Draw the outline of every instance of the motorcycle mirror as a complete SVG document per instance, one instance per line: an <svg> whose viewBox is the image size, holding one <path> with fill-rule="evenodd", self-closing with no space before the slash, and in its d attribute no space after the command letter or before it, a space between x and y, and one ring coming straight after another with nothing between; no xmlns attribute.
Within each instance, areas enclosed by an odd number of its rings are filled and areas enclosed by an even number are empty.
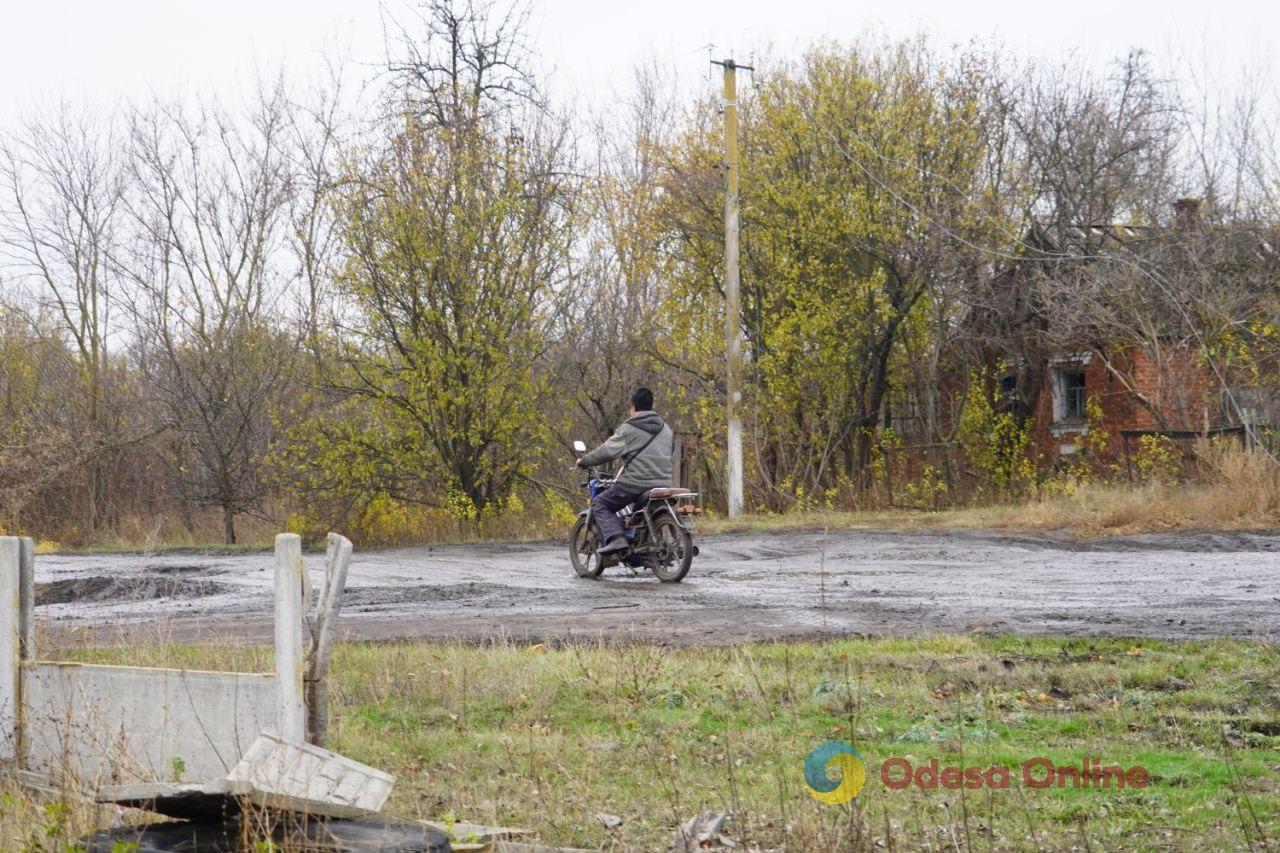
<svg viewBox="0 0 1280 853"><path fill-rule="evenodd" d="M586 452L587 448L584 442L580 440L576 440L573 444L574 451L578 453L582 453Z"/></svg>

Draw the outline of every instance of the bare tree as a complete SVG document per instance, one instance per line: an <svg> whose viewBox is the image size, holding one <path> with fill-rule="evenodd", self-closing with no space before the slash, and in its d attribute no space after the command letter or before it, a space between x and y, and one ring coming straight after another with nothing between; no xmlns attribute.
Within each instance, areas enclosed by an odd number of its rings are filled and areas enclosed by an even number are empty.
<svg viewBox="0 0 1280 853"><path fill-rule="evenodd" d="M387 37L388 69L395 106L415 109L429 124L446 125L489 118L524 103L541 106L544 102L530 68L531 52L526 40L530 24L531 8L520 0L501 3L491 0L425 0L416 8L407 8L398 19L391 15Z"/></svg>
<svg viewBox="0 0 1280 853"><path fill-rule="evenodd" d="M77 386L63 389L62 405L75 413L80 440L74 457L84 464L88 476L82 518L91 531L111 522L114 509L113 469L122 449L135 439L125 411L130 402L123 398L122 366L110 350L115 333L112 310L119 286L110 261L119 239L124 177L118 132L111 122L63 104L25 123L0 143L0 253L25 286L28 304L45 319L30 328L49 332L69 344L49 349L70 361ZM11 300L10 311L19 306Z"/></svg>
<svg viewBox="0 0 1280 853"><path fill-rule="evenodd" d="M614 99L621 108L596 117L590 128L596 142L588 201L591 207L563 313L559 314L555 334L558 344L551 362L559 389L558 400L571 400L586 425L572 427L593 436L607 435L626 415L629 391L643 384L663 384L663 372L654 349L664 321L660 308L662 252L658 202L662 189L664 148L675 128L675 99L669 83L654 64L637 67L630 96Z"/></svg>
<svg viewBox="0 0 1280 853"><path fill-rule="evenodd" d="M970 327L992 373L997 361L1020 366L1017 391L1018 409L1024 415L1036 410L1051 353L1089 347L1096 330L1086 290L1110 257L1140 277L1138 256L1112 254L1126 244L1143 239L1161 225L1178 171L1180 107L1170 85L1156 77L1144 55L1135 51L1118 64L1112 75L1102 79L1068 65L1023 71L1020 84L1002 87L997 98L1011 136L1012 156L1003 195L1013 230L997 274L976 280L971 296L974 324Z"/></svg>
<svg viewBox="0 0 1280 853"><path fill-rule="evenodd" d="M1106 235L1074 235L1068 231L1085 226L1155 223L1166 209L1168 187L1175 183L1181 109L1171 84L1157 77L1144 53L1133 52L1116 66L1114 73L1101 80L1068 64L1028 76L1026 86L1013 90L1017 101L1007 106L1026 160L1022 177L1025 189L1024 217L1051 230L1057 244L1071 243L1086 250L1099 247Z"/></svg>
<svg viewBox="0 0 1280 853"><path fill-rule="evenodd" d="M285 242L294 260L298 291L296 295L305 319L305 330L312 358L313 375L318 373L322 359L323 339L327 336L321 322L333 298L333 272L339 262L341 242L337 217L337 204L342 176L342 157L352 143L354 118L349 111L359 103L358 96L349 94L346 67L333 59L326 66L326 74L321 84L310 88L302 98L294 99L285 113L285 149L292 186L287 209L288 228Z"/></svg>
<svg viewBox="0 0 1280 853"><path fill-rule="evenodd" d="M262 91L245 116L234 116L213 105L190 111L160 103L134 114L131 121L132 185L127 204L133 231L129 254L121 261L134 287L131 308L136 327L135 358L168 428L177 439L171 448L170 473L182 501L221 508L226 542L236 541L235 516L258 508L267 491L260 467L273 433L272 405L289 378L295 341L279 317L284 303L283 243L292 183L285 151L289 114L283 91L279 86Z"/></svg>

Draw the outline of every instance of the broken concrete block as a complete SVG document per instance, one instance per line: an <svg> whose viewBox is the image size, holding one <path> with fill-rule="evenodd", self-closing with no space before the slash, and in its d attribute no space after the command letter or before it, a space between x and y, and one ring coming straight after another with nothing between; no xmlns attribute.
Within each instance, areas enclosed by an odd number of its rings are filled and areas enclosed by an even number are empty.
<svg viewBox="0 0 1280 853"><path fill-rule="evenodd" d="M149 783L107 786L95 791L94 801L154 812L166 816L194 820L223 818L240 812L240 798L248 796L252 791L252 786L246 782L223 779L208 783L177 784Z"/></svg>
<svg viewBox="0 0 1280 853"><path fill-rule="evenodd" d="M721 830L730 817L727 813L722 812L704 811L692 817L679 827L669 850L673 853L694 853L706 849L722 850L737 847L736 842L722 834Z"/></svg>
<svg viewBox="0 0 1280 853"><path fill-rule="evenodd" d="M228 853L241 850L300 850L350 853L354 851L395 851L399 853L450 853L448 835L420 824L372 819L293 818L264 825L259 817L236 816L229 819L156 823L118 827L98 832L84 838L76 848L87 853L116 853L121 850L135 850L147 853ZM253 842L246 847L245 838Z"/></svg>
<svg viewBox="0 0 1280 853"><path fill-rule="evenodd" d="M247 782L253 788L248 798L251 803L269 808L287 810L309 815L348 818L377 814L390 795L395 780L390 775L314 745L289 740L265 731L253 744L226 778L232 782Z"/></svg>
<svg viewBox="0 0 1280 853"><path fill-rule="evenodd" d="M453 851L474 851L474 853L493 853L500 842L514 840L529 835L529 831L524 829L483 825L458 821L450 824L424 820L422 824L428 827L442 831L449 835Z"/></svg>

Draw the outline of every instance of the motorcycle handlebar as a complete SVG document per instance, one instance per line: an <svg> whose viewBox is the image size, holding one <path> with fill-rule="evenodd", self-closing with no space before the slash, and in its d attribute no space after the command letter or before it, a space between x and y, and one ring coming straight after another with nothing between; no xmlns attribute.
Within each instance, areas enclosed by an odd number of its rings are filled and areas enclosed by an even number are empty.
<svg viewBox="0 0 1280 853"><path fill-rule="evenodd" d="M609 473L604 473L601 466L593 466L583 469L576 465L568 469L571 471L578 471L585 470L590 478L597 480L599 484L605 487L613 485L616 481L616 476ZM586 488L589 483L583 482L579 487Z"/></svg>

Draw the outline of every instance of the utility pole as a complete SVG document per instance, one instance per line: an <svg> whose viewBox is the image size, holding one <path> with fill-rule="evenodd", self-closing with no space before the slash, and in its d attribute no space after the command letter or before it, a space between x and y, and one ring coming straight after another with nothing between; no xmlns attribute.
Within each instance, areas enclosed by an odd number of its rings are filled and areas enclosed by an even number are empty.
<svg viewBox="0 0 1280 853"><path fill-rule="evenodd" d="M727 509L730 518L741 515L743 508L743 469L742 426L738 410L741 402L741 314L739 288L739 160L737 135L738 115L736 92L736 69L752 70L751 66L737 65L732 58L712 62L723 67L725 130L725 168L726 176L724 210L725 230L725 269L727 384L726 404L727 436Z"/></svg>

